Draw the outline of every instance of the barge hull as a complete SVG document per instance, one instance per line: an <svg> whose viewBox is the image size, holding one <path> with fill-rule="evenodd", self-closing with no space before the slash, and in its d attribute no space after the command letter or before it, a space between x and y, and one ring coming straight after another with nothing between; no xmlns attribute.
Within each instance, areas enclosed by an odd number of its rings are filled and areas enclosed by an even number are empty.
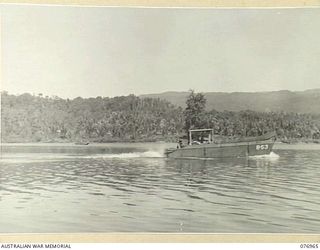
<svg viewBox="0 0 320 250"><path fill-rule="evenodd" d="M242 157L262 155L266 155L271 153L274 144L274 140L270 139L271 140L248 142L241 142L221 144L213 144L199 145L189 146L184 148L180 148L166 152L168 158L215 158L238 157Z"/></svg>

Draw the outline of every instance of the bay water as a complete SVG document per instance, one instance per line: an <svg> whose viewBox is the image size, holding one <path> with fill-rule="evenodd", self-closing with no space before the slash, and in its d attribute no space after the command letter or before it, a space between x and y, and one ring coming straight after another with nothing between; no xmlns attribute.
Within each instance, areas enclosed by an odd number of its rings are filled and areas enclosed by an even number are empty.
<svg viewBox="0 0 320 250"><path fill-rule="evenodd" d="M167 159L163 154L165 148L176 145L161 143L124 143L80 145L64 144L39 144L2 144L0 166L0 233L66 233L89 232L152 232L233 233L320 233L320 145L312 144L300 144L294 145L276 144L271 155L256 157L200 160L192 159Z"/></svg>

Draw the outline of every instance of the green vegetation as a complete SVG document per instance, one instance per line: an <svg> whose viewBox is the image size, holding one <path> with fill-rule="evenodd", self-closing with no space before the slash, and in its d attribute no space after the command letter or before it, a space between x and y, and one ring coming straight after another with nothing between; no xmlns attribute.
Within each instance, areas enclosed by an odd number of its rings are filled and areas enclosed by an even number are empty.
<svg viewBox="0 0 320 250"><path fill-rule="evenodd" d="M206 113L205 111L206 101L203 94L201 93L196 93L192 90L191 90L186 102L187 105L184 112L185 120L185 129L187 133L190 129L196 128L200 128L204 126L205 117Z"/></svg>
<svg viewBox="0 0 320 250"><path fill-rule="evenodd" d="M6 142L26 142L73 141L89 141L102 142L125 141L149 141L175 139L177 134L183 129L183 113L181 108L177 108L168 102L157 99L148 98L142 99L133 95L110 98L104 98L100 97L84 99L79 97L72 100L66 100L56 97L42 97L42 95L34 96L28 94L24 94L19 96L9 95L4 92L1 99L2 103L2 116L1 120L2 130L2 140Z"/></svg>
<svg viewBox="0 0 320 250"><path fill-rule="evenodd" d="M287 113L283 112L275 113L277 112L256 112L248 110L237 112L230 112L228 111L220 112L213 110L208 112L206 120L207 127L214 129L214 133L222 136L233 137L255 136L264 134L265 132L276 131L278 139L284 142L319 142L320 136L320 115L310 114Z"/></svg>
<svg viewBox="0 0 320 250"><path fill-rule="evenodd" d="M177 137L185 134L185 129L194 128L213 128L217 138L222 137L229 138L260 135L268 131L276 130L279 139L290 142L295 141L312 141L320 139L320 115L278 112L267 112L243 111L238 112L222 111L205 111L206 101L202 94L196 94L192 91L187 102L187 107L185 111L181 108L177 107L166 101L152 98L141 98L133 95L110 98L104 98L100 97L84 99L79 97L72 100L55 97L44 97L40 94L36 96L28 94L24 94L17 96L1 92L1 136L3 142L50 142L69 141L73 142L80 141L105 142L126 141L176 141Z"/></svg>

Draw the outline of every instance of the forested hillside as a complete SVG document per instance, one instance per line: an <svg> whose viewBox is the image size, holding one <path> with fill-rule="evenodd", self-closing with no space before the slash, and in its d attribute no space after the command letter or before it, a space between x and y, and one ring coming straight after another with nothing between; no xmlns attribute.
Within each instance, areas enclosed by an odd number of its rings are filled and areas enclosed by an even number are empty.
<svg viewBox="0 0 320 250"><path fill-rule="evenodd" d="M102 142L125 141L153 141L157 140L176 141L177 137L185 134L185 112L181 107L177 107L166 101L155 98L141 98L133 95L110 98L106 97L67 99L67 100L56 97L44 97L40 94L36 96L28 94L16 96L3 92L1 96L1 136L3 142L24 142L83 141ZM235 137L260 135L268 131L275 130L279 139L293 141L320 140L320 114L302 114L290 112L257 112L248 110L239 112L210 110L205 112L200 118L200 127L213 128L216 135L229 138Z"/></svg>
<svg viewBox="0 0 320 250"><path fill-rule="evenodd" d="M56 97L51 98L40 95L36 96L25 94L18 96L10 95L4 92L1 99L2 103L1 107L2 111L1 126L2 124L2 141L15 142L28 141L78 141L85 140L101 142L116 141L150 141L158 139L165 139L170 136L176 135L183 128L183 121L182 110L163 100L147 98L141 99L133 95L110 98L104 98L100 97L84 99L79 97L72 100L66 100Z"/></svg>
<svg viewBox="0 0 320 250"><path fill-rule="evenodd" d="M254 136L261 135L267 132L276 131L278 139L283 141L292 142L302 141L311 142L309 141L319 142L320 136L320 115L310 114L304 114L280 112L258 112L247 110L246 111L234 112L228 111L220 112L214 110L207 112L206 121L206 126L214 129L216 134L232 137L247 136Z"/></svg>

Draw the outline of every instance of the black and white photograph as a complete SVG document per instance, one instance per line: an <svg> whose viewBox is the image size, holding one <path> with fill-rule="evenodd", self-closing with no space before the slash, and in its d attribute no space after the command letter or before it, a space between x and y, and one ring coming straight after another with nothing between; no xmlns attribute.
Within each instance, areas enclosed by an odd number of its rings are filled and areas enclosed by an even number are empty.
<svg viewBox="0 0 320 250"><path fill-rule="evenodd" d="M1 4L1 137L0 180L0 233L171 233L254 234L320 234L320 7L231 8L90 6L35 4Z"/></svg>

